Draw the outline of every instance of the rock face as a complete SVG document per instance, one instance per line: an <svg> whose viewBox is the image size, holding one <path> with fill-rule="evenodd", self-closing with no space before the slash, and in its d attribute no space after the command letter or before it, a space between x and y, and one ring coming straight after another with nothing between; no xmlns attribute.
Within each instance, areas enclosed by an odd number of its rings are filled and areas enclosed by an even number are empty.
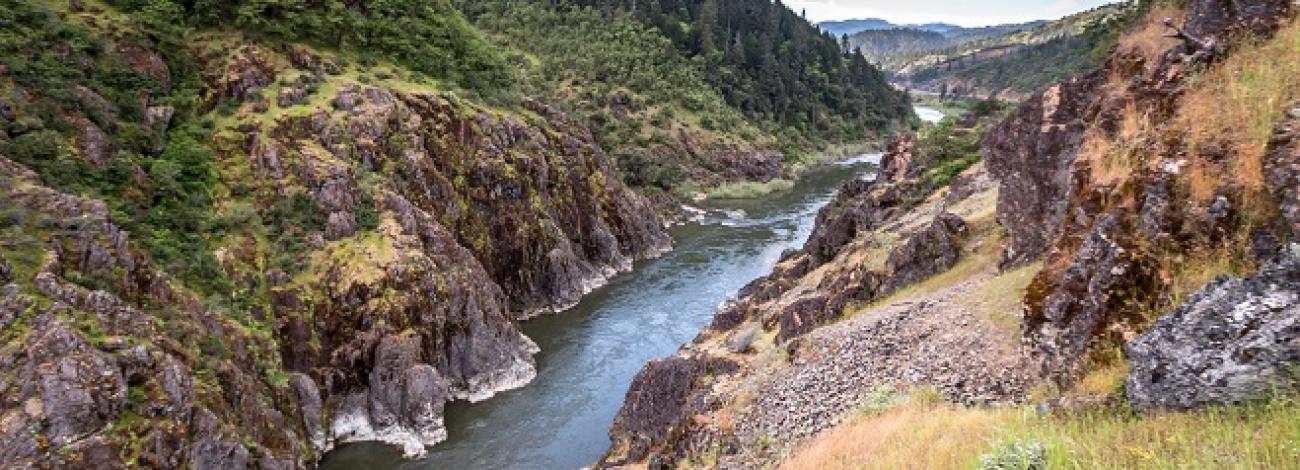
<svg viewBox="0 0 1300 470"><path fill-rule="evenodd" d="M302 270L313 275L293 277L274 272L246 278L249 283L267 282L272 293L271 313L280 320L280 354L289 370L301 374L297 392L316 414L305 417L307 428L325 428L324 442L367 440L388 441L414 456L447 437L441 414L448 400L478 401L527 383L535 376L533 343L518 332L512 321L564 310L613 275L631 268L632 261L660 255L671 243L649 202L624 186L588 132L539 102L527 104L539 117L526 120L485 109L448 95L398 92L383 87L365 87L328 76L338 90L333 96L294 96L284 102L301 110L276 120L269 129L250 124L243 135L223 144L247 154L250 172L260 176L261 207L273 207L279 199L305 196L321 222L319 229L301 235L317 245ZM258 50L243 52L216 74L212 89L236 90L255 86L276 71ZM238 277L260 254L231 246L225 260L228 272ZM361 213L373 210L373 228L363 228ZM307 430L318 441L321 431Z"/></svg>
<svg viewBox="0 0 1300 470"><path fill-rule="evenodd" d="M337 443L358 440L388 441L413 456L445 438L443 407L451 400L479 401L532 380L537 346L519 331L514 321L564 310L609 277L670 248L670 240L649 202L625 186L588 131L540 102L514 112L490 109L445 94L360 85L329 74L331 63L297 48L290 59L253 43L226 51L196 51L207 82L204 104L228 110L234 123L214 131L208 143L224 189L210 208L214 216L238 213L244 221L209 234L217 267L236 288L210 299L198 299L160 268L113 223L109 204L62 194L22 165L0 157L0 202L25 211L15 221L22 236L0 242L0 365L13 372L0 380L0 467L119 468L130 462L150 468L306 468ZM172 119L191 119L189 112L150 104L144 96L139 113L115 117L157 138L139 152L163 153ZM91 166L111 164L115 127L81 119L103 139L71 141ZM165 83L167 68L145 49L131 49L127 64ZM290 63L307 69L297 81L283 80ZM151 169L136 168L131 176L148 183Z"/></svg>
<svg viewBox="0 0 1300 470"><path fill-rule="evenodd" d="M446 96L395 93L387 89L344 86L333 100L334 110L322 109L280 122L271 131L273 142L251 134L247 141L258 170L275 175L299 175L315 198L322 201L330 222L327 240L349 236L356 230L351 224L358 197L355 172L337 163L357 163L375 172L398 172L403 177L392 179L392 190L455 234L457 244L468 248L507 295L509 309L517 319L564 310L614 274L631 268L633 260L656 256L669 249L670 241L648 201L622 185L607 158L584 129L569 124L565 117L537 103L531 106L547 120L529 123L498 115Z"/></svg>
<svg viewBox="0 0 1300 470"><path fill-rule="evenodd" d="M848 305L884 296L955 265L961 253L961 242L966 230L964 220L934 204L929 213L915 211L905 220L899 220L920 204L918 192L924 190L916 177L925 171L913 163L911 138L895 140L883 158L881 167L891 172L889 180L857 180L846 182L827 206L821 209L812 233L801 250L786 254L770 275L752 282L740 291L737 300L724 305L714 318L711 329L725 331L749 320L758 320L766 327L778 327L777 341L784 341L804 334L819 326L839 318ZM900 243L889 243L895 236Z"/></svg>
<svg viewBox="0 0 1300 470"><path fill-rule="evenodd" d="M1043 258L1046 266L1029 287L1023 329L1026 345L1040 360L1044 374L1067 386L1083 372L1091 354L1111 350L1147 326L1149 312L1169 308L1168 274L1192 247L1217 247L1230 244L1229 235L1244 230L1238 223L1247 196L1238 189L1222 185L1211 198L1193 198L1188 192L1184 171L1190 152L1185 142L1169 137L1182 132L1166 125L1176 116L1190 76L1208 60L1219 60L1231 51L1232 39L1246 30L1266 36L1290 14L1291 2L1268 0L1244 2L1197 0L1188 3L1185 30L1194 37L1212 39L1224 49L1208 56L1188 44L1171 42L1164 51L1117 49L1100 73L1052 87L1029 101L987 136L983 148L991 170L1004 186L999 203L999 219L1010 235L1003 258L1007 267ZM1269 227L1257 227L1255 256L1266 259L1286 237ZM1115 171L1112 151L1119 140L1134 148L1141 161ZM1125 122L1138 119L1151 125L1150 130L1125 130ZM1131 77L1104 84L1104 77ZM1274 175L1285 181L1287 170Z"/></svg>
<svg viewBox="0 0 1300 470"><path fill-rule="evenodd" d="M653 361L645 366L634 379L628 391L628 405L621 408L611 427L610 437L626 444L626 453L606 463L613 465L621 465L638 462L648 457L653 447L681 437L690 425L689 418L702 409L705 404L695 393L697 381L706 375L732 373L736 366L724 360L713 360L703 356L683 355ZM671 460L660 457L651 461L650 468L662 468L671 467Z"/></svg>
<svg viewBox="0 0 1300 470"><path fill-rule="evenodd" d="M1133 367L1125 388L1130 403L1139 409L1158 408L1188 409L1210 405L1238 403L1263 399L1300 390L1300 258L1289 254L1247 278L1224 278L1217 280L1194 295L1181 307L1160 320L1126 348Z"/></svg>
<svg viewBox="0 0 1300 470"><path fill-rule="evenodd" d="M0 460L6 468L126 468L121 456L130 454L137 465L155 468L242 469L255 464L264 468L305 467L311 452L298 446L302 439L298 409L267 407L267 403L287 402L282 390L265 381L256 358L272 354L233 322L204 310L196 299L175 288L148 256L133 246L128 235L110 222L106 205L45 189L31 171L0 157L0 187L6 199L22 209L19 228L30 233L44 233L33 221L36 213L61 229L39 244L44 260L23 259L20 269L7 280L17 283L0 287L0 366L9 371L0 382ZM246 442L256 443L261 454L250 454Z"/></svg>
<svg viewBox="0 0 1300 470"><path fill-rule="evenodd" d="M1082 144L1093 104L1104 77L1100 72L1054 85L1028 99L1008 117L987 133L982 148L990 173L1001 182L998 205L999 222L1009 231L1003 262L1004 267L1018 266L1041 258L1058 236L1069 200L1068 195L1071 184L1071 168Z"/></svg>

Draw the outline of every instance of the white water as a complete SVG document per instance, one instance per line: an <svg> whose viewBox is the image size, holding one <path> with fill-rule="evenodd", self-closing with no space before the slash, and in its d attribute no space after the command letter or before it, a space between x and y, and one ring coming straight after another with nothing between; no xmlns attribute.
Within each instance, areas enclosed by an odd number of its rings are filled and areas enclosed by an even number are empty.
<svg viewBox="0 0 1300 470"><path fill-rule="evenodd" d="M941 111L933 108L921 106L915 106L914 108L917 115L921 120L931 124L936 124L942 120L945 116Z"/></svg>

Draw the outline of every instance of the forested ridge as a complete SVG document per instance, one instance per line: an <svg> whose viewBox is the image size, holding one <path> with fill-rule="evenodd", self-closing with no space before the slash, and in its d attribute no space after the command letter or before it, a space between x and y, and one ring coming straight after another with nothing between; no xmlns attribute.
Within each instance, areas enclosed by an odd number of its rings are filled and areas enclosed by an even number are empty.
<svg viewBox="0 0 1300 470"><path fill-rule="evenodd" d="M883 128L893 121L910 114L906 98L889 86L883 73L871 65L860 55L848 50L833 36L820 30L779 1L746 0L576 0L581 4L595 7L608 14L626 12L654 27L671 40L676 49L701 65L709 82L719 88L727 103L738 108L752 118L771 121L798 132L821 137L845 139Z"/></svg>

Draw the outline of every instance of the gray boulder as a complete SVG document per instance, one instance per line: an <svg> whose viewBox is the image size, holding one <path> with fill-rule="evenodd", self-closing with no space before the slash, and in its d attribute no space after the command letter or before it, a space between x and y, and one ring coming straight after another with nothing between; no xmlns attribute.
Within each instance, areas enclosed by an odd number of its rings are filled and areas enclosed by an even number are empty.
<svg viewBox="0 0 1300 470"><path fill-rule="evenodd" d="M1131 404L1138 409L1189 409L1211 405L1247 402L1300 390L1300 262L1295 253L1289 253L1280 260L1267 265L1249 278L1222 277L1205 287L1172 313L1160 319L1145 333L1127 346L1133 368L1127 381L1126 393Z"/></svg>

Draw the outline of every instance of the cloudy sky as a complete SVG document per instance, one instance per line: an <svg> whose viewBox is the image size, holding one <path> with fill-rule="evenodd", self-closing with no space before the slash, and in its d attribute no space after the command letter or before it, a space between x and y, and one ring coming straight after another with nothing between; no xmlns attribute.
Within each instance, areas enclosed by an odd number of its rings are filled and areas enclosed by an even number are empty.
<svg viewBox="0 0 1300 470"><path fill-rule="evenodd" d="M1053 19L1114 1L1112 0L784 0L785 4L795 11L806 10L808 18L814 22L860 18L882 18L898 23L948 22L966 26L974 26L1020 22L1039 19Z"/></svg>

